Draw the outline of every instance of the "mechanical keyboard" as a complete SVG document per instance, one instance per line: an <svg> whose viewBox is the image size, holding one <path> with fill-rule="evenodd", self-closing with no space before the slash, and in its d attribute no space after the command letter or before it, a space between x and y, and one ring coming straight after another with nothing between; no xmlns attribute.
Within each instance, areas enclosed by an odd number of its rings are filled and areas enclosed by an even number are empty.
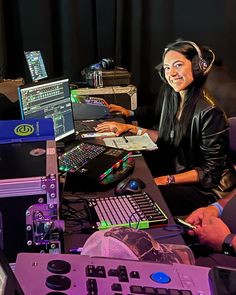
<svg viewBox="0 0 236 295"><path fill-rule="evenodd" d="M137 194L104 197L94 198L89 199L89 207L96 212L98 221L95 226L99 229L105 229L109 228L113 226L121 225L126 226L131 226L135 228L144 229L152 227L159 226L166 224L168 220L168 218L161 208L158 206L146 192L136 193ZM94 216L93 212L90 213Z"/></svg>
<svg viewBox="0 0 236 295"><path fill-rule="evenodd" d="M82 167L91 160L103 153L106 149L105 147L81 142L75 147L69 151L58 157L59 161L59 170L63 172L67 172L67 171L71 172L75 172Z"/></svg>
<svg viewBox="0 0 236 295"><path fill-rule="evenodd" d="M147 262L141 261L99 257L92 257L80 255L65 254L19 253L16 262L15 274L22 288L26 295L62 294L73 295L123 295L146 294L179 295L210 295L211 293L208 281L209 268L190 265L178 264L161 264L154 262Z"/></svg>

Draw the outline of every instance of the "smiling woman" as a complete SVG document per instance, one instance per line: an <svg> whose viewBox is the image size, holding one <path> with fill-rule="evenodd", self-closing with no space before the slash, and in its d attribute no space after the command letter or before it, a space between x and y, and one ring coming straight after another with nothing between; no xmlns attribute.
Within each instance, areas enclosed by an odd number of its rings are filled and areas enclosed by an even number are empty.
<svg viewBox="0 0 236 295"><path fill-rule="evenodd" d="M158 130L159 132L159 141L163 142L164 147L169 147L170 155L165 155L171 158L170 163L172 163L168 168L168 175L160 175L154 179L156 183L159 187L173 215L182 215L189 214L193 209L198 207L202 204L207 204L217 198L212 189L217 189L223 174L224 169L227 167L232 175L235 175L235 171L228 157L228 146L229 142L228 133L228 123L224 112L216 105L214 100L209 97L204 88L204 84L215 58L213 51L207 47L201 48L195 43L191 41L179 40L166 47L163 54L162 61L158 68L160 76L164 82L162 111ZM236 183L231 183L231 188L235 187Z"/></svg>
<svg viewBox="0 0 236 295"><path fill-rule="evenodd" d="M163 67L165 75L165 78L172 87L176 92L180 92L184 90L193 82L192 63L181 54L178 52L170 50L166 55L165 55ZM184 99L184 94L182 96Z"/></svg>
<svg viewBox="0 0 236 295"><path fill-rule="evenodd" d="M141 129L141 132L149 134L153 141L156 141L159 147L157 158L151 160L157 167L154 181L158 186L169 208L173 215L187 215L197 208L207 205L219 197L216 193L225 171L231 175L230 179L236 180L234 168L228 157L229 137L229 128L227 119L222 109L218 107L213 99L205 91L204 84L215 59L213 51L207 47L201 48L195 43L191 41L178 40L166 46L162 58L162 62L157 68L164 83L159 97L162 103L157 104L155 111L156 126L151 129ZM129 131L136 135L140 128L136 126L111 122L98 125L97 130L103 132L116 130L116 135ZM236 181L231 181L229 190L236 186ZM164 162L165 166L163 170L159 170L160 162ZM117 106L111 105L110 110L117 110ZM148 115L151 120L151 111ZM122 113L132 114L128 111Z"/></svg>

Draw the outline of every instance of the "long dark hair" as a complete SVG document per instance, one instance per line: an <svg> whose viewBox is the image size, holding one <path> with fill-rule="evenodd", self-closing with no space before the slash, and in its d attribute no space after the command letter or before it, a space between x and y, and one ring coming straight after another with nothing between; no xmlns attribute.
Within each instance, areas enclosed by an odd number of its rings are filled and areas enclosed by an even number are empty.
<svg viewBox="0 0 236 295"><path fill-rule="evenodd" d="M186 133L192 118L194 110L200 94L202 90L203 85L206 79L206 76L195 71L195 60L198 59L198 53L194 47L190 43L184 42L175 42L168 45L164 52L163 56L163 60L167 52L171 50L179 52L192 62L194 81L188 86L186 94L184 103L183 110L180 120L176 118L180 102L180 97L179 93L175 92L171 86L166 81L163 87L161 89L161 95L163 95L163 102L161 115L159 127L159 137L168 142L172 142L177 147ZM165 80L164 74L161 67L160 69L162 80Z"/></svg>

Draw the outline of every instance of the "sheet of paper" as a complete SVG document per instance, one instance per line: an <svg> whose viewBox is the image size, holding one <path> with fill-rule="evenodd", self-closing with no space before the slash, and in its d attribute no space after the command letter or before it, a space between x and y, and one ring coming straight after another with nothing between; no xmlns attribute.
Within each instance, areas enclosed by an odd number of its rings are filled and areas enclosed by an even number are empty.
<svg viewBox="0 0 236 295"><path fill-rule="evenodd" d="M122 136L118 137L104 138L104 141L107 147L108 146L118 148L131 151L140 150L153 150L158 148L157 146L151 139L147 133L144 134L140 136Z"/></svg>

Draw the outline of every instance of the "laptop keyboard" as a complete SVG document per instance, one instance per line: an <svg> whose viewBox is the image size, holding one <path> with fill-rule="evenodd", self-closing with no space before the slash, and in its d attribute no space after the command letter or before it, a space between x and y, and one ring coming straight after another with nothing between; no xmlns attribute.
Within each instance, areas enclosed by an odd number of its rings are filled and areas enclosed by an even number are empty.
<svg viewBox="0 0 236 295"><path fill-rule="evenodd" d="M75 121L75 127L76 131L80 133L83 132L93 132L95 131L95 127L93 126L89 126L85 123L79 121Z"/></svg>
<svg viewBox="0 0 236 295"><path fill-rule="evenodd" d="M94 132L95 130L95 126L96 128L97 124L104 122L104 120L88 120L86 121L75 121L74 124L75 122L75 127L76 131L80 133L83 132Z"/></svg>
<svg viewBox="0 0 236 295"><path fill-rule="evenodd" d="M105 147L86 143L81 143L76 146L76 147L60 156L59 157L59 170L63 172L67 172L67 171L71 172L75 172L91 160L103 153L106 149Z"/></svg>

